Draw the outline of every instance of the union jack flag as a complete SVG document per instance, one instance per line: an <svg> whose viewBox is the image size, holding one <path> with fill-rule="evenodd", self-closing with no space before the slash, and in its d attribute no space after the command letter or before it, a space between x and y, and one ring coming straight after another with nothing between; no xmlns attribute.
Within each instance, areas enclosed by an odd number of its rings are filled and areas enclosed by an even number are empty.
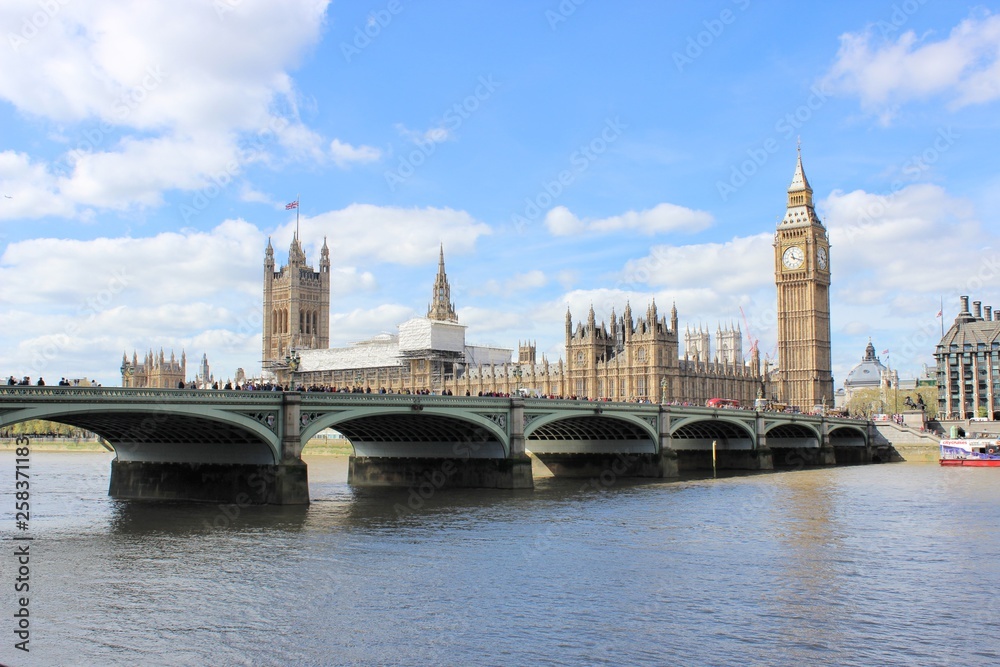
<svg viewBox="0 0 1000 667"><path fill-rule="evenodd" d="M290 210L297 209L299 205L298 199L294 201L286 204L285 208L286 210Z"/></svg>

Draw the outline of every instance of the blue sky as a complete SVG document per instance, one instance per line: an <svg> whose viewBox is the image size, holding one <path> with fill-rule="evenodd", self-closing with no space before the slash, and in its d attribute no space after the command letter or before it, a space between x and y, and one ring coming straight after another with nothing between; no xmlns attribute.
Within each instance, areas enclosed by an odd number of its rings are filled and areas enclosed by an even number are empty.
<svg viewBox="0 0 1000 667"><path fill-rule="evenodd" d="M630 302L640 314L653 297L663 313L676 301L682 328L733 322L772 355L776 338L773 239L801 137L804 166L831 240L833 360L837 386L863 354L869 336L904 378L929 363L943 321L950 325L962 294L997 307L1000 112L1000 16L997 5L936 1L804 3L722 0L715 2L355 2L232 0L70 3L6 1L0 9L0 318L0 374L82 377L117 385L122 351L185 350L193 362L206 352L217 376L259 372L262 258L269 235L284 263L296 218L284 205L300 197L302 240L312 263L325 236L332 256L331 345L361 340L426 312L442 242L454 299L469 342L509 346L531 338L552 361L562 355L565 309L581 320L593 304L599 321Z"/></svg>

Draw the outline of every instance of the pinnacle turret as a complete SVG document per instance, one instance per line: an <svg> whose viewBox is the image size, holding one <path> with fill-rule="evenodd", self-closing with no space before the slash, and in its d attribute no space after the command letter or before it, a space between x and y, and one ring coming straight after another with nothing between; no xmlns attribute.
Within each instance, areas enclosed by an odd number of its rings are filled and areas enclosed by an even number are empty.
<svg viewBox="0 0 1000 667"><path fill-rule="evenodd" d="M427 317L432 320L458 322L457 316L454 305L450 299L450 286L448 282L444 263L443 242L440 249L438 270L434 285L431 304L429 305Z"/></svg>

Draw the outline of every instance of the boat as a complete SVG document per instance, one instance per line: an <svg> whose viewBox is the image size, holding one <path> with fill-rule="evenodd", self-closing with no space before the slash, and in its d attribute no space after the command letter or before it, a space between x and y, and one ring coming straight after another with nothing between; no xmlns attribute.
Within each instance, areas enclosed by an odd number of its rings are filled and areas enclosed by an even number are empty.
<svg viewBox="0 0 1000 667"><path fill-rule="evenodd" d="M944 466L1000 467L1000 440L979 438L981 439L957 439L941 440L940 445L941 450L940 465Z"/></svg>

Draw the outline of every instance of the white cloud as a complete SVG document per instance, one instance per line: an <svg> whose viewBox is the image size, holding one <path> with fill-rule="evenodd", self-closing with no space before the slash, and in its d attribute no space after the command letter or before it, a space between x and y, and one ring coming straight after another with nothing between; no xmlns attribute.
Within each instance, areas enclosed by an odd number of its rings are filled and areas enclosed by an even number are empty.
<svg viewBox="0 0 1000 667"><path fill-rule="evenodd" d="M68 310L88 308L87 304L95 300L100 303L100 310L125 303L187 302L233 292L246 296L259 297L259 268L263 263L262 249L267 241L257 228L242 220L228 220L207 232L189 231L159 234L148 238L99 238L85 241L65 239L41 238L9 244L0 258L0 302L52 307Z"/></svg>
<svg viewBox="0 0 1000 667"><path fill-rule="evenodd" d="M846 285L854 286L852 294L867 293L874 290L884 293L899 290L937 294L946 286L959 286L966 282L985 246L996 245L997 236L980 225L969 202L949 196L939 185L915 184L886 195L858 190L847 193L834 191L823 203L831 239L831 265L835 267L837 279L833 289L842 289Z"/></svg>
<svg viewBox="0 0 1000 667"><path fill-rule="evenodd" d="M709 213L667 203L661 203L651 209L640 211L630 211L618 216L592 220L581 220L562 205L555 207L546 213L545 224L553 235L562 236L588 232L603 234L626 230L650 235L675 231L696 232L711 226L713 219Z"/></svg>
<svg viewBox="0 0 1000 667"><path fill-rule="evenodd" d="M424 263L437 261L440 244L443 243L446 255L468 253L473 250L478 239L491 233L490 226L476 220L466 212L447 208L408 208L353 204L344 209L301 219L301 238L306 246L317 249L308 255L312 258L326 236L332 253L341 262L369 262L373 261L415 266ZM275 234L275 243L286 247L291 240L295 223L293 218Z"/></svg>
<svg viewBox="0 0 1000 667"><path fill-rule="evenodd" d="M376 280L373 274L367 271L361 271L354 267L337 266L331 268L331 301L350 295L354 295L362 291L372 291L376 286Z"/></svg>
<svg viewBox="0 0 1000 667"><path fill-rule="evenodd" d="M9 244L0 259L0 319L19 322L17 329L0 332L0 364L24 375L95 375L94 368L101 369L103 381L111 381L106 369L116 366L122 350L141 352L150 346L185 349L191 354L207 351L231 367L258 358L261 321L260 282L264 234L243 220L229 220L206 232L163 233L149 238L100 238L87 241L43 238ZM212 347L194 347L207 336L219 344Z"/></svg>
<svg viewBox="0 0 1000 667"><path fill-rule="evenodd" d="M66 144L66 153L52 165L35 165L32 181L51 213L70 216L80 205L122 209L135 205L160 205L164 189L197 190L222 177L228 180L237 175L245 164L268 159L266 152L280 144L295 157L325 158L324 140L297 120L294 85L287 71L296 65L300 55L320 38L327 0L299 0L278 4L245 2L219 13L213 4L190 0L155 6L136 0L108 4L52 3L55 10L37 29L24 30L25 19L39 13L39 3L27 0L2 3L0 24L20 27L6 35L10 48L0 49L0 98L11 103L20 113L55 123Z"/></svg>
<svg viewBox="0 0 1000 667"><path fill-rule="evenodd" d="M413 308L397 304L384 304L368 309L359 308L345 313L331 312L330 326L331 336L330 347L341 347L350 343L368 339L375 335L384 332L396 334L400 324L416 316L426 314L416 312Z"/></svg>
<svg viewBox="0 0 1000 667"><path fill-rule="evenodd" d="M52 196L52 192L56 185L56 178L47 171L45 165L33 163L28 155L7 150L0 153L0 189L4 198L0 201L0 220L10 219L36 218L50 215L67 216L73 214L73 205L65 199Z"/></svg>
<svg viewBox="0 0 1000 667"><path fill-rule="evenodd" d="M272 200L269 196L255 189L249 183L242 183L240 191L240 201L249 202L271 204Z"/></svg>
<svg viewBox="0 0 1000 667"><path fill-rule="evenodd" d="M447 141L453 138L452 133L446 128L442 126L431 127L423 131L412 130L400 123L394 125L400 135L414 143L420 145L440 143Z"/></svg>
<svg viewBox="0 0 1000 667"><path fill-rule="evenodd" d="M835 62L825 77L824 84L835 92L858 95L864 109L878 114L883 122L888 122L901 104L940 95L946 97L954 108L992 101L1000 97L1000 16L984 13L961 22L945 39L935 41L917 37L912 31L904 33L895 42L875 43L876 27L861 33L849 33L841 36L841 45Z"/></svg>
<svg viewBox="0 0 1000 667"><path fill-rule="evenodd" d="M365 163L378 161L381 157L381 150L377 148L365 145L356 147L335 138L330 145L330 150L334 163L339 167L343 168L348 166L352 163Z"/></svg>
<svg viewBox="0 0 1000 667"><path fill-rule="evenodd" d="M773 282L773 273L761 268L773 265L773 234L765 233L746 237L737 237L725 243L710 243L675 246L660 245L652 247L647 257L627 262L621 274L619 285L640 288L646 286L676 289L704 288L724 293L743 293L751 291Z"/></svg>

